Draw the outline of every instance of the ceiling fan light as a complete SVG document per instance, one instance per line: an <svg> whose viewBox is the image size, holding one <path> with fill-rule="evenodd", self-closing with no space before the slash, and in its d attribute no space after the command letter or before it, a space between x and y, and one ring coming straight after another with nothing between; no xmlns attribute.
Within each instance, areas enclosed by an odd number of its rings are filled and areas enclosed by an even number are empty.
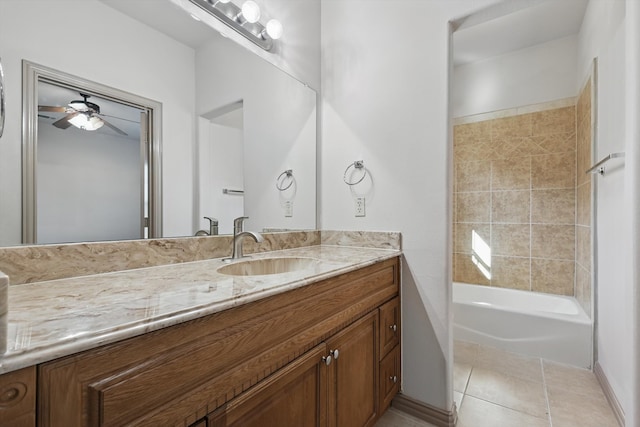
<svg viewBox="0 0 640 427"><path fill-rule="evenodd" d="M83 114L79 114L74 117L68 120L72 125L78 128L83 130L92 131L96 130L100 128L104 125L104 121L100 118L96 116L90 116Z"/></svg>

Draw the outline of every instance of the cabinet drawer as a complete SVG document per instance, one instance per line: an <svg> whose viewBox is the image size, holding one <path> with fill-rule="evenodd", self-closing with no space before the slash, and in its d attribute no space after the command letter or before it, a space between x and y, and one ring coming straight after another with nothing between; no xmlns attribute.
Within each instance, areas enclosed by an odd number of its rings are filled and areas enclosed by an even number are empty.
<svg viewBox="0 0 640 427"><path fill-rule="evenodd" d="M380 355L381 361L399 342L400 332L400 301L398 296L380 307Z"/></svg>
<svg viewBox="0 0 640 427"><path fill-rule="evenodd" d="M393 398L400 388L401 368L400 346L398 345L384 358L380 364L380 413L384 413L390 404Z"/></svg>
<svg viewBox="0 0 640 427"><path fill-rule="evenodd" d="M35 426L36 373L35 366L27 368L5 374L0 376L0 418L2 427L31 427Z"/></svg>

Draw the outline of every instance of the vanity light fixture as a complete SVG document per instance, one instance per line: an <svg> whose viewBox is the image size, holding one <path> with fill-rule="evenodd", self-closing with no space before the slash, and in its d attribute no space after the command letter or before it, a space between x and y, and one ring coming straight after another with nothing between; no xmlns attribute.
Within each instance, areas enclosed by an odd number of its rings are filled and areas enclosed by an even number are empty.
<svg viewBox="0 0 640 427"><path fill-rule="evenodd" d="M278 20L274 19L269 20L265 26L259 22L261 15L260 7L254 0L246 0L240 7L229 0L188 0L192 3L196 5L218 19L255 44L267 51L272 49L274 40L278 39L282 36L283 30L282 24Z"/></svg>

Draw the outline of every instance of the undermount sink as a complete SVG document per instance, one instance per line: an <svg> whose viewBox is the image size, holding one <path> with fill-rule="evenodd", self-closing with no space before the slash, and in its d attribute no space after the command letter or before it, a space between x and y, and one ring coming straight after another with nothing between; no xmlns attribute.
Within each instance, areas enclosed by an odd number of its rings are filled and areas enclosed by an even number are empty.
<svg viewBox="0 0 640 427"><path fill-rule="evenodd" d="M319 260L313 258L291 257L282 257L280 258L273 258L255 259L237 262L217 268L217 271L222 274L240 276L264 275L288 273L313 268L319 264Z"/></svg>

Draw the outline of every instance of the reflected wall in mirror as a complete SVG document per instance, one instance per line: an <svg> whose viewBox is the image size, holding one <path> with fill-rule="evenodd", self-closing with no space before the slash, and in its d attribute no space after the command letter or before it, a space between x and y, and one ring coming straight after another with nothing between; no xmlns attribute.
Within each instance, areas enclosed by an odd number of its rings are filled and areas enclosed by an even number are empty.
<svg viewBox="0 0 640 427"><path fill-rule="evenodd" d="M161 106L156 102L25 61L23 65L23 114L26 124L23 131L23 243L49 243L133 239L160 236L161 232L160 129Z"/></svg>
<svg viewBox="0 0 640 427"><path fill-rule="evenodd" d="M246 225L254 229L271 228L283 229L315 228L315 93L303 84L202 24L195 21L171 0L153 0L153 13L148 13L149 2L144 0L31 0L26 2L0 1L0 51L5 69L5 87L8 100L5 131L0 149L0 246L22 244L21 139L21 61L25 60L159 102L162 106L162 233L164 237L193 236L198 229L209 229L202 216L217 217L226 207L204 207L200 200L201 184L199 137L200 117L220 106L243 99L245 103L245 119L243 159L245 202L244 214L252 218ZM284 167L309 173L309 179L300 179L293 218L285 217L280 204L281 196L275 188L275 179ZM314 99L313 108L303 114L314 124L304 128L302 139L299 124L289 130L289 121L278 108L290 104L293 111L306 111L307 107L293 106L298 99L294 87L307 94L305 99ZM238 84L227 85L223 82L207 77L212 68L222 67ZM276 86L263 78L270 74L279 74L288 87ZM249 117L266 118L263 123L249 129ZM235 57L255 62L249 67L234 64ZM262 95L251 96L249 89L262 89ZM255 138L256 151L250 151L250 138ZM223 50L227 56L213 57ZM63 34L66 42L59 38L56 34ZM266 95L272 99L257 99Z"/></svg>

